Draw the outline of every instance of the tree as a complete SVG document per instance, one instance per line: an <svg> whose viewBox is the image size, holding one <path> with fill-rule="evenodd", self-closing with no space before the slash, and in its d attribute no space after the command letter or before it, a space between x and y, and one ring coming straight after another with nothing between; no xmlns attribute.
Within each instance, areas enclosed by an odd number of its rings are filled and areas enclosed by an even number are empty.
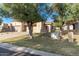
<svg viewBox="0 0 79 59"><path fill-rule="evenodd" d="M0 26L2 22L2 21L1 17L0 20Z"/></svg>
<svg viewBox="0 0 79 59"><path fill-rule="evenodd" d="M61 18L61 20L65 21L64 22L68 21L75 20L75 21L79 19L79 4L74 4L70 3L72 4L63 4L62 3L63 7L59 5L61 4L56 4L55 7L56 5L55 9L55 11L56 9L59 14ZM73 40L73 31L71 35L70 32L70 30L68 35L69 37L69 41L72 42ZM70 36L71 36L71 37L70 38Z"/></svg>
<svg viewBox="0 0 79 59"><path fill-rule="evenodd" d="M70 9L70 15L72 16L73 20L78 20L79 18L79 4L71 4Z"/></svg>
<svg viewBox="0 0 79 59"><path fill-rule="evenodd" d="M4 9L9 12L10 16L11 17L17 20L18 21L20 21L28 24L29 32L30 38L32 38L32 34L33 28L32 28L34 23L41 21L43 21L43 20L39 15L37 9L38 5L37 7L37 4L34 4L30 3L32 4L26 3L28 4L23 3L15 4L17 3L13 3L11 4L4 4Z"/></svg>
<svg viewBox="0 0 79 59"><path fill-rule="evenodd" d="M0 3L0 26L3 21L2 18L5 18L9 16L9 13L1 7L3 7L2 3L1 5Z"/></svg>
<svg viewBox="0 0 79 59"><path fill-rule="evenodd" d="M52 9L55 13L55 11L59 13L59 15L63 21L64 14L65 16L64 12L65 8L64 9L64 4L58 3L52 5Z"/></svg>
<svg viewBox="0 0 79 59"><path fill-rule="evenodd" d="M7 16L2 16L7 14L7 12L5 11L0 7L0 26L3 21L2 18L5 17Z"/></svg>
<svg viewBox="0 0 79 59"><path fill-rule="evenodd" d="M59 15L61 19L61 21L62 21L75 20L79 18L78 15L79 17L79 4L75 4L74 2L74 4L70 3L71 4L67 3L63 3L65 4L55 4L52 6L52 10L53 10L59 13Z"/></svg>
<svg viewBox="0 0 79 59"><path fill-rule="evenodd" d="M62 23L66 21L68 21L66 20L70 18L68 17L71 17L70 13L71 15L70 11L71 12L70 8L71 10L71 4L65 3L55 3L57 4L53 4L52 9L54 11L58 12L59 16L59 17L55 19L59 19L61 23L62 21Z"/></svg>

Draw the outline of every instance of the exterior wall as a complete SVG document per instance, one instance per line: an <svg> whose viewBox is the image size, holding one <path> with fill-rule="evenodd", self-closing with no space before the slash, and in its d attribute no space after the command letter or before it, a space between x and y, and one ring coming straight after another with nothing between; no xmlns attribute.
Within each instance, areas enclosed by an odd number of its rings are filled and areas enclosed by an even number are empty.
<svg viewBox="0 0 79 59"><path fill-rule="evenodd" d="M28 35L29 32L27 24L28 23L24 24L20 22L11 22L13 23L8 24L7 24L11 29L10 25L11 27L11 24L13 24L12 25L16 32L26 32ZM33 33L37 33L46 32L46 27L42 25L44 24L41 22L37 22L37 24L36 22L34 26L33 24ZM45 25L48 27L48 31L51 32L51 26L47 24ZM2 26L4 25L3 23ZM24 31L22 30L25 29ZM4 26L6 27L8 26ZM42 32L42 30L43 30L43 31ZM44 32L44 30L45 30L45 31Z"/></svg>
<svg viewBox="0 0 79 59"><path fill-rule="evenodd" d="M2 31L3 22L0 26L0 31Z"/></svg>
<svg viewBox="0 0 79 59"><path fill-rule="evenodd" d="M79 22L75 24L75 29L78 30L79 30Z"/></svg>
<svg viewBox="0 0 79 59"><path fill-rule="evenodd" d="M22 32L22 23L20 22L12 22L12 24L15 28L15 31L18 32Z"/></svg>
<svg viewBox="0 0 79 59"><path fill-rule="evenodd" d="M51 25L47 25L48 29L48 32L51 32Z"/></svg>
<svg viewBox="0 0 79 59"><path fill-rule="evenodd" d="M33 27L33 33L40 33L41 31L42 26L41 28L42 24L42 22L39 22L35 24L37 25Z"/></svg>
<svg viewBox="0 0 79 59"><path fill-rule="evenodd" d="M16 28L14 29L18 32L22 32L22 23L20 22L12 22L12 25ZM41 28L42 24L43 23L40 22L36 23L36 26L33 26L33 33L40 33L41 32ZM28 34L29 31L27 25L26 27L26 31Z"/></svg>
<svg viewBox="0 0 79 59"><path fill-rule="evenodd" d="M2 30L2 25L0 25L0 33Z"/></svg>

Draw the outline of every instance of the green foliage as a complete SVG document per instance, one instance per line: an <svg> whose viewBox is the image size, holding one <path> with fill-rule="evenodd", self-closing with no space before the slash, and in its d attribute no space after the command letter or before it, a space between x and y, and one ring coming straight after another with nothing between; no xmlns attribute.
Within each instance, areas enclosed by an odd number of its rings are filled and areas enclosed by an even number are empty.
<svg viewBox="0 0 79 59"><path fill-rule="evenodd" d="M62 26L62 22L56 22L53 24L57 27L61 27Z"/></svg>
<svg viewBox="0 0 79 59"><path fill-rule="evenodd" d="M18 3L20 4L14 3L11 4L9 3L5 4L4 5L4 9L9 12L10 17L14 18L15 19L17 20L15 21L21 21L22 23L26 23L27 22L28 27L29 31L29 35L31 39L32 37L32 33L33 29L32 25L33 27L33 23L41 21L43 21L43 20L39 14L38 15L37 6L38 8L37 4L29 3Z"/></svg>
<svg viewBox="0 0 79 59"><path fill-rule="evenodd" d="M71 4L70 11L71 11L70 14L71 15L74 20L75 18L75 20L79 18L79 4Z"/></svg>
<svg viewBox="0 0 79 59"><path fill-rule="evenodd" d="M57 27L61 27L62 25L63 19L62 21L61 17L57 17L53 23L53 25Z"/></svg>
<svg viewBox="0 0 79 59"><path fill-rule="evenodd" d="M38 15L37 8L37 4L27 3L23 3L15 4L17 3L14 3L10 4L4 4L5 9L7 10L11 16L12 17L15 19L19 21L28 22L26 21L34 22L43 21L39 14ZM6 9L6 8L7 8L8 9Z"/></svg>
<svg viewBox="0 0 79 59"><path fill-rule="evenodd" d="M52 10L58 12L60 17L63 19L64 15L65 17L65 13L66 7L65 9L65 4L57 3L52 6Z"/></svg>
<svg viewBox="0 0 79 59"><path fill-rule="evenodd" d="M30 21L34 22L43 21L43 20L38 13L37 9L38 5L39 4L34 4L30 3L32 4L27 3L26 5L26 3L22 3L16 4L17 3L13 3L11 4L4 4L3 3L4 7L3 9L9 12L10 16L19 21L21 21L25 22L29 21L32 22ZM63 21L74 20L78 19L79 17L79 4L75 4L74 2L74 4L70 3L71 4L67 3L55 3L57 4L53 4L51 8L52 10L58 12L59 13L59 17L56 17L56 22L54 22L58 25L56 26L61 26L61 24ZM58 20L58 21L57 22L57 20Z"/></svg>
<svg viewBox="0 0 79 59"><path fill-rule="evenodd" d="M0 7L0 18L4 17L8 17L9 15L9 14L5 9L4 11L3 7Z"/></svg>
<svg viewBox="0 0 79 59"><path fill-rule="evenodd" d="M69 4L69 3L58 4L58 3L53 5L52 7L53 9L51 9L59 13L59 17L56 18L56 22L57 24L59 23L62 23L64 21L65 22L69 20L78 20L79 19L79 4L75 4L76 3L72 4L72 3ZM59 22L57 23L57 22ZM59 18L60 17L60 18ZM59 21L60 20L60 21Z"/></svg>

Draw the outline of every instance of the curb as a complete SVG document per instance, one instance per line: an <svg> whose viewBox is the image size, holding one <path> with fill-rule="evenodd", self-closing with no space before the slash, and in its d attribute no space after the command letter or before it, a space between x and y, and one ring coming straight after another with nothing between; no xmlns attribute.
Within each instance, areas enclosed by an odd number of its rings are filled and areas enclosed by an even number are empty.
<svg viewBox="0 0 79 59"><path fill-rule="evenodd" d="M60 56L62 55L51 53L46 52L33 49L24 47L21 47L14 45L6 43L0 43L0 47L5 48L3 49L7 49L11 51L18 52L23 52L33 54L43 56Z"/></svg>

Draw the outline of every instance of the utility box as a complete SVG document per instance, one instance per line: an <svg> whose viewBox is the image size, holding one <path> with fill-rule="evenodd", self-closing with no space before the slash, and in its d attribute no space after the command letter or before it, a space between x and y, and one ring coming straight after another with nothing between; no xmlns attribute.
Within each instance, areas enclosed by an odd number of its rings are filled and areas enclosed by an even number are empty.
<svg viewBox="0 0 79 59"><path fill-rule="evenodd" d="M58 40L60 39L60 32L53 32L52 34L51 32L51 37L54 41L55 39Z"/></svg>

